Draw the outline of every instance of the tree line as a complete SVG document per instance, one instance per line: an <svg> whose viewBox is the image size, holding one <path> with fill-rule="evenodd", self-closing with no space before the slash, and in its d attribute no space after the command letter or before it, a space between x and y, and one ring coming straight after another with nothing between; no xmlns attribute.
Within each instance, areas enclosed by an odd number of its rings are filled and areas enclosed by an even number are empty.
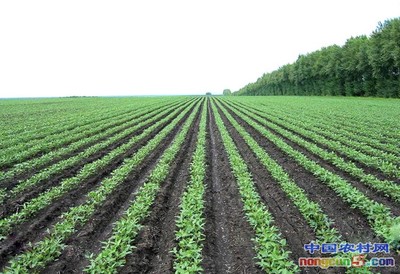
<svg viewBox="0 0 400 274"><path fill-rule="evenodd" d="M333 45L305 55L300 55L294 63L285 65L270 73L266 73L255 82L247 85L233 94L236 95L331 95L354 96L400 97L400 18L395 18L378 24L377 28L369 37L364 35L348 39L344 46Z"/></svg>

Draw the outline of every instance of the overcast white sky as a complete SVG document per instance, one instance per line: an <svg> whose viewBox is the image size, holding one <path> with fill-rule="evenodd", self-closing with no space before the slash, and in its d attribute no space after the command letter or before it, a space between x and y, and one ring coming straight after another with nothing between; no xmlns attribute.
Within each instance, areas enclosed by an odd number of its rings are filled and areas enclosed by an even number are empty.
<svg viewBox="0 0 400 274"><path fill-rule="evenodd" d="M183 0L137 1L87 1L81 0L19 1L0 1L0 97L43 97L81 95L91 95L203 94L207 92L221 93L226 87L234 91L255 80L264 73L296 60L299 55L333 44L343 45L348 37L372 33L379 21L400 16L400 0L297 0L255 1L251 0L235 1L204 0L198 1Z"/></svg>

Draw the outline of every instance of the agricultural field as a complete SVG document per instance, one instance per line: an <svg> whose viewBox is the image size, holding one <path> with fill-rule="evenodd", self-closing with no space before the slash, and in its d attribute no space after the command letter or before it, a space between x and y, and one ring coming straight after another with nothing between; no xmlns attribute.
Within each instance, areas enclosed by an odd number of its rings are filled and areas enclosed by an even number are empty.
<svg viewBox="0 0 400 274"><path fill-rule="evenodd" d="M400 273L400 99L386 99L326 97L282 97L191 96L182 97L78 98L0 100L0 273ZM331 267L323 269L329 258L331 262L352 262L352 267ZM371 266L355 267L362 257L358 254L367 255L360 263L380 262L379 267ZM301 258L321 265L299 266ZM323 252L324 244L337 248L336 252Z"/></svg>

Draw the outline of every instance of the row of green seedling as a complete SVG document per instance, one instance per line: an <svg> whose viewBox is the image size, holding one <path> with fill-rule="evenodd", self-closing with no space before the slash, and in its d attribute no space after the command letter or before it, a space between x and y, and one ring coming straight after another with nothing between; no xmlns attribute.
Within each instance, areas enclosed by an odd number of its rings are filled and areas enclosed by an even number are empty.
<svg viewBox="0 0 400 274"><path fill-rule="evenodd" d="M104 127L100 125L100 130L97 128L93 130L99 133L79 140L65 147L62 147L56 150L53 150L39 157L18 164L13 167L5 172L0 172L0 184L5 180L11 179L14 177L26 172L37 170L43 166L51 162L55 159L57 159L74 152L89 144L91 144L97 141L117 133L122 130L139 122L143 120L142 117L148 113L156 113L171 106L167 105L161 108L157 107L155 109L144 110L136 112L134 117L124 117L120 120L115 122L115 124L110 127L110 125L107 125ZM58 167L63 164L57 163ZM48 172L48 168L43 172ZM105 128L109 128L105 131L104 130Z"/></svg>
<svg viewBox="0 0 400 274"><path fill-rule="evenodd" d="M351 125L347 126L342 126L340 119L335 118L331 120L326 118L326 116L318 115L305 115L299 112L291 113L292 114L296 114L303 120L309 121L313 121L315 125L319 126L323 129L331 128L333 132L335 132L341 136L349 138L355 141L366 144L374 148L385 152L391 154L400 155L398 144L398 139L393 138L385 137L380 133L377 133L371 130L360 131L351 127L357 122L353 121Z"/></svg>
<svg viewBox="0 0 400 274"><path fill-rule="evenodd" d="M397 121L394 115L389 117L385 116L384 120L381 117L378 121L377 118L376 113L370 112L366 112L364 108L356 117L352 112L345 116L340 116L340 113L336 115L350 127L350 128L359 129L360 132L371 132L377 136L382 141L388 141L395 144L399 137L399 132L393 131L393 127L398 125Z"/></svg>
<svg viewBox="0 0 400 274"><path fill-rule="evenodd" d="M333 222L323 211L319 204L309 199L304 190L296 184L279 164L268 155L265 151L243 127L227 112L225 108L218 104L227 119L245 141L260 162L280 186L287 196L299 210L303 217L316 234L316 243L337 243L341 242L341 236L337 229L333 227ZM351 273L369 273L366 268L363 268ZM346 254L338 254L337 256L343 257Z"/></svg>
<svg viewBox="0 0 400 274"><path fill-rule="evenodd" d="M134 145L145 138L153 132L156 128L165 123L182 110L181 109L177 109L171 113L171 114L144 130L142 133L131 138L130 141L116 148L103 157L95 161L84 166L76 176L65 179L58 185L52 188L29 201L24 203L21 210L7 217L0 220L0 237L6 237L13 227L36 215L40 210L48 206L54 201L80 185L90 178L96 175L130 149ZM194 103L193 101L185 110L185 114ZM167 126L168 130L171 127Z"/></svg>
<svg viewBox="0 0 400 274"><path fill-rule="evenodd" d="M132 110L127 111L126 109L114 109L106 111L97 109L88 113L80 113L71 111L70 116L68 117L64 117L62 126L59 120L54 121L53 114L46 117L53 120L49 122L41 117L41 120L40 126L37 126L37 118L34 116L35 125L38 127L31 128L22 121L11 128L7 131L2 132L0 136L1 143L0 144L0 148L2 149L17 145L29 141L43 138L47 136L70 130L76 127L83 126L101 119L113 116L122 115L131 111ZM9 136L13 136L13 138L9 138Z"/></svg>
<svg viewBox="0 0 400 274"><path fill-rule="evenodd" d="M323 136L335 141L338 141L342 144L350 147L358 151L366 153L369 155L374 156L382 160L396 165L400 163L400 157L396 156L395 154L384 151L375 148L366 143L365 143L358 139L359 135L351 133L337 127L337 124L330 123L328 124L324 124L322 119L318 120L309 119L305 120L301 119L298 113L289 113L278 110L262 109L265 116L277 123L278 122L296 126L304 130L309 131L317 137L320 141L324 140L318 136Z"/></svg>
<svg viewBox="0 0 400 274"><path fill-rule="evenodd" d="M252 177L244 160L241 156L232 138L229 134L213 102L212 108L217 126L229 159L231 169L236 179L243 204L243 209L249 223L253 229L255 234L254 238L257 263L264 271L278 273L291 273L296 272L299 268L289 258L290 251L286 251L286 240L282 238L278 228L273 225L274 219L264 203L256 190Z"/></svg>
<svg viewBox="0 0 400 274"><path fill-rule="evenodd" d="M202 110L196 147L192 159L190 169L190 181L182 197L180 205L180 212L177 218L176 223L177 230L175 234L177 245L172 251L175 256L173 267L176 273L197 273L203 270L201 266L204 235L205 218L204 215L204 203L206 164L206 135L207 113L207 102Z"/></svg>
<svg viewBox="0 0 400 274"><path fill-rule="evenodd" d="M280 138L253 120L253 119L257 120L257 116L248 112L244 113L242 110L236 109L234 111L238 116L272 142L281 150L291 158L295 160L298 164L313 174L323 183L330 187L333 191L353 208L358 208L367 219L371 227L377 235L381 237L386 241L390 241L390 230L393 225L400 221L400 219L393 217L389 208L382 204L372 200L365 195L347 181L336 174L322 167L317 163L306 156L289 145Z"/></svg>
<svg viewBox="0 0 400 274"><path fill-rule="evenodd" d="M49 135L40 140L34 140L34 142L28 142L20 143L20 145L12 147L3 151L0 156L0 168L3 168L13 164L17 164L40 153L48 153L55 149L60 148L71 143L75 142L92 135L102 132L104 129L112 127L115 123L119 123L119 119L117 122L115 117L109 118L107 124L102 120L80 127L76 127L72 130L63 132L55 135ZM124 114L120 119L123 121L128 121L132 119L131 115L132 115L137 111L133 111L128 114Z"/></svg>
<svg viewBox="0 0 400 274"><path fill-rule="evenodd" d="M285 122L283 118L274 118L270 115L267 115L256 108L245 107L246 109L250 109L255 113L279 125L283 125L289 129L294 131L301 135L329 148L370 167L375 168L381 171L385 174L396 178L400 178L400 169L394 164L388 161L380 159L379 157L367 155L358 151L358 150L343 145L339 142L334 140L329 140L321 135L305 129L298 125L287 122ZM242 104L240 107L244 107Z"/></svg>
<svg viewBox="0 0 400 274"><path fill-rule="evenodd" d="M79 132L89 128L94 125L100 125L109 121L129 116L136 111L128 110L130 111L124 110L115 110L103 112L99 110L86 118L86 114L83 118L81 114L77 115L72 121L65 121L63 125L56 124L51 128L46 129L41 127L37 136L28 131L15 139L10 137L7 141L3 143L6 147L1 150L1 154L11 152L17 153L39 144L50 142L57 138L62 139L73 131ZM50 137L54 135L54 139Z"/></svg>
<svg viewBox="0 0 400 274"><path fill-rule="evenodd" d="M58 120L53 111L51 115L36 117L34 112L31 116L35 119L34 127L27 125L22 120L14 125L9 133L1 137L1 147L9 147L14 144L24 143L31 140L37 139L41 139L47 136L69 131L77 127L83 126L101 120L114 117L122 116L132 112L132 109L138 109L157 106L166 102L155 101L137 100L128 105L117 101L113 104L107 103L105 104L106 108L89 101L88 104L88 110L85 108L83 112L79 110L71 109L65 109L62 113L62 115ZM14 131L20 125L23 127L22 132ZM51 118L51 123L47 125L46 120ZM27 111L28 114L33 110L30 108ZM40 124L38 124L38 119L40 119ZM9 136L14 136L10 140Z"/></svg>
<svg viewBox="0 0 400 274"><path fill-rule="evenodd" d="M338 156L334 153L321 148L313 143L309 142L285 129L278 126L256 115L252 115L252 113L248 114L253 116L252 117L260 123L274 130L278 133L299 145L314 154L317 155L326 161L332 164L338 168L346 172L360 180L361 182L375 190L380 192L398 202L400 201L400 185L388 180L380 180L371 174L366 174L364 170L356 166L353 162L347 161L342 158ZM236 111L237 110L241 109L235 107Z"/></svg>
<svg viewBox="0 0 400 274"><path fill-rule="evenodd" d="M232 117L222 105L218 104L224 114L228 120L243 138L260 162L276 181L288 197L296 206L302 214L306 221L315 232L318 240L329 242L338 242L340 239L338 231L332 227L332 222L319 206L319 204L309 199L303 189L298 186L289 176L281 166L274 160L267 153L243 127Z"/></svg>
<svg viewBox="0 0 400 274"><path fill-rule="evenodd" d="M400 137L393 132L393 126L385 127L380 123L374 126L369 123L365 126L360 126L360 120L354 115L341 117L339 112L331 113L322 107L322 110L317 112L313 109L309 109L309 105L299 106L296 108L279 105L279 106L261 104L262 109L268 108L272 111L281 110L286 110L285 114L297 114L303 117L304 120L314 119L318 125L320 123L322 124L335 125L344 132L351 133L358 138L363 138L361 140L378 147L379 148L387 149L391 152L398 152L398 139ZM375 114L363 112L362 117ZM329 119L333 116L334 114L334 119ZM305 107L306 112L303 111ZM328 117L327 112L330 113Z"/></svg>
<svg viewBox="0 0 400 274"><path fill-rule="evenodd" d="M53 176L59 174L65 170L78 164L87 158L106 148L114 143L119 141L125 138L141 128L152 124L158 121L163 116L170 112L171 108L169 107L160 113L156 114L153 112L159 112L159 109L146 114L147 111L143 112L141 117L134 121L128 122L128 124L133 124L129 128L111 137L106 140L91 146L80 153L74 156L59 162L47 168L27 179L19 182L15 187L8 191L6 197L2 198L12 198L37 185L45 180L47 180ZM122 125L122 127L126 127L126 125ZM114 128L109 130L113 131ZM118 129L118 126L114 129Z"/></svg>
<svg viewBox="0 0 400 274"><path fill-rule="evenodd" d="M118 132L131 125L136 123L136 119L140 118L148 112L161 111L165 108L170 107L168 105L160 108L156 105L155 110L153 108L149 110L143 110L136 112L133 117L124 117L120 120L115 122L113 126L107 125L108 129L105 131L98 128L93 129L98 133L94 135L87 137L70 144L70 145L51 151L39 157L31 159L27 161L17 164L10 169L4 172L0 172L0 184L5 180L10 179L23 173L37 169L38 169L42 166L47 164L53 160L64 156L74 152L87 145L101 139ZM100 126L102 129L106 129L104 127Z"/></svg>
<svg viewBox="0 0 400 274"><path fill-rule="evenodd" d="M105 129L111 127L115 124L121 121L128 121L134 119L131 115L135 114L137 110L110 117L108 116L92 123L86 124L83 126L74 126L72 130L67 130L54 135L48 135L43 139L37 140L33 140L30 142L23 142L16 146L8 148L2 151L0 161L1 166L8 165L15 163L19 163L22 161L39 153L50 152L52 149L62 147L62 146L100 132ZM162 104L154 106L162 106Z"/></svg>
<svg viewBox="0 0 400 274"><path fill-rule="evenodd" d="M161 185L165 180L170 172L170 168L173 161L180 150L187 137L188 133L192 126L200 106L198 106L190 115L171 145L165 150L161 158L144 183L137 191L134 199L132 203L121 218L114 224L111 237L104 243L101 251L97 256L91 255L90 265L85 270L85 272L94 273L117 273L118 268L124 266L126 256L134 250L133 241L139 232L143 221L150 213L151 209Z"/></svg>
<svg viewBox="0 0 400 274"><path fill-rule="evenodd" d="M367 103L359 100L339 99L327 100L321 97L316 107L314 104L312 109L310 109L310 103L303 99L303 104L294 103L295 107L302 107L307 109L318 116L322 116L327 117L327 113L330 117L334 116L336 120L340 121L345 128L357 129L361 132L371 132L379 136L391 139L397 139L400 137L398 132L392 131L393 127L398 125L396 118L396 110L389 107L389 109L385 106L382 107L386 108L384 112L380 109L375 108L370 111L364 111L369 107ZM288 108L293 111L293 104Z"/></svg>
<svg viewBox="0 0 400 274"><path fill-rule="evenodd" d="M125 159L123 164L112 172L110 176L104 179L98 187L87 194L85 202L83 204L70 208L68 212L62 215L61 221L55 224L51 229L46 237L42 240L33 245L31 249L15 257L9 262L9 266L6 268L5 273L28 273L38 271L60 256L65 246L66 239L74 233L89 220L97 208L105 202L111 193L119 187L126 179L131 172L135 170L151 152L155 150L160 143L167 137L184 117L194 104L192 103L190 107L181 112L176 118L144 146L138 150L135 154L130 157ZM117 251L119 254L123 253L122 249ZM99 273L111 273L109 272L96 272Z"/></svg>

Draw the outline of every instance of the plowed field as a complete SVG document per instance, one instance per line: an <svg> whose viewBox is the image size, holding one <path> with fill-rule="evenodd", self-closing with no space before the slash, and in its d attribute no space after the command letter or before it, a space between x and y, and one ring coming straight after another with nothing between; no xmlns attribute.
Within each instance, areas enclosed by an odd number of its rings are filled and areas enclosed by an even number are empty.
<svg viewBox="0 0 400 274"><path fill-rule="evenodd" d="M0 100L0 271L7 273L315 273L400 273L400 100L308 97L211 97L85 98ZM323 252L322 246L327 243L334 244L338 252ZM316 246L313 254L304 246L312 243ZM302 257L309 266L300 266ZM358 254L364 254L365 258L359 262Z"/></svg>

